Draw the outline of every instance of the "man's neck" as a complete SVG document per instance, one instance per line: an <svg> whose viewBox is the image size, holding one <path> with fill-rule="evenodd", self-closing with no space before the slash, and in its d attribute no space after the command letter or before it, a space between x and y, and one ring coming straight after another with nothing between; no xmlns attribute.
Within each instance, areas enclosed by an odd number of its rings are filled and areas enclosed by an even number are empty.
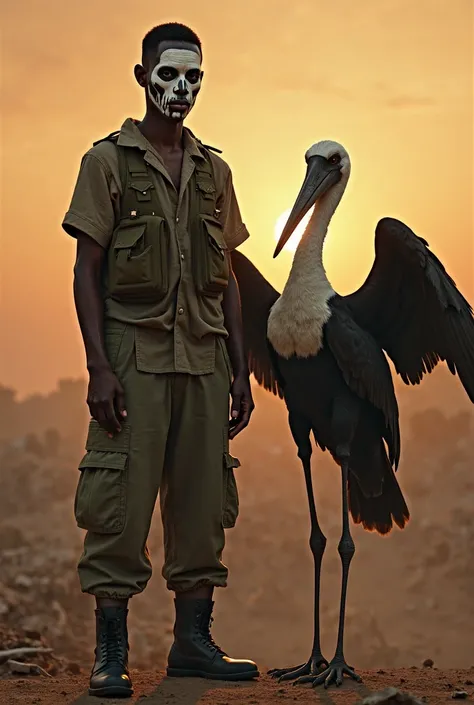
<svg viewBox="0 0 474 705"><path fill-rule="evenodd" d="M159 151L174 151L182 148L183 123L174 121L168 118L157 111L151 114L148 110L143 119L137 126L140 131L149 142Z"/></svg>

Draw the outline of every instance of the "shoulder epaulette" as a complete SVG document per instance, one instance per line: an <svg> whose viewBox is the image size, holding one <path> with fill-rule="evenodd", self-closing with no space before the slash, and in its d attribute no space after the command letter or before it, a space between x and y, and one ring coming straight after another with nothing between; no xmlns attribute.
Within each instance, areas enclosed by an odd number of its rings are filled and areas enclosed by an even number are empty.
<svg viewBox="0 0 474 705"><path fill-rule="evenodd" d="M208 145L205 144L200 141L200 142L204 148L215 152L220 154L224 153L219 149L212 146Z"/></svg>
<svg viewBox="0 0 474 705"><path fill-rule="evenodd" d="M118 130L111 133L107 136L98 140L93 143L93 146L95 146L102 142L107 141L116 142L120 134L120 130Z"/></svg>

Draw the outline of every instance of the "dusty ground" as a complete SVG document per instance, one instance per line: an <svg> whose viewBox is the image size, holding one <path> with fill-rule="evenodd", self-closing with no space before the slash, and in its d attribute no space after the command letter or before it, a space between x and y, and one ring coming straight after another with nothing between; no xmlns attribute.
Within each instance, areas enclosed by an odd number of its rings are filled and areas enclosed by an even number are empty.
<svg viewBox="0 0 474 705"><path fill-rule="evenodd" d="M144 705L266 705L294 703L318 705L347 705L360 702L370 694L391 687L410 693L431 705L452 702L452 694L456 688L468 692L467 702L474 701L474 667L468 670L443 670L420 668L368 671L362 671L363 684L356 684L347 680L339 689L333 688L327 690L277 683L266 676L253 683L238 684L209 682L202 679L168 679L161 672L139 671L132 672L136 694L131 700L119 702L140 703ZM0 705L99 705L117 701L88 697L87 692L87 676L71 676L58 679L34 678L0 681Z"/></svg>

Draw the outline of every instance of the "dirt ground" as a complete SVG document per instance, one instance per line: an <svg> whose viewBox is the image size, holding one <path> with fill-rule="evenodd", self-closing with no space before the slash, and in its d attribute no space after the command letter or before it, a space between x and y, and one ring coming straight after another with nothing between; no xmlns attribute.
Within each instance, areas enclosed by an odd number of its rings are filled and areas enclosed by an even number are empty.
<svg viewBox="0 0 474 705"><path fill-rule="evenodd" d="M138 703L149 705L268 705L294 703L318 705L348 705L361 702L370 695L393 687L404 693L409 693L424 702L434 705L451 702L454 691L458 690L467 692L467 702L474 701L474 668L463 670L443 670L415 667L406 669L391 669L375 671L361 671L364 683L358 684L346 679L340 688L333 687L328 690L277 683L265 675L255 682L238 684L209 682L203 679L168 679L162 672L132 671L135 693L130 700L120 702ZM93 698L87 695L87 675L49 679L41 677L0 681L0 705L104 705L117 700ZM397 697L378 701L390 705L403 702L401 695Z"/></svg>

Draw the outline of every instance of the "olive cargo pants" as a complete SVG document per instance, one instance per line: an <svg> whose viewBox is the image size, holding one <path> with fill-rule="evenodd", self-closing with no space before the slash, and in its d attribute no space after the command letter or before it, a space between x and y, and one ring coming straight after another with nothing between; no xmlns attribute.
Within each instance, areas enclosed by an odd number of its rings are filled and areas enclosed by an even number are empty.
<svg viewBox="0 0 474 705"><path fill-rule="evenodd" d="M226 586L227 569L221 560L225 540L224 529L234 526L238 512L238 498L233 469L240 463L228 453L229 396L231 372L224 341L216 340L216 363L214 373L198 376L183 374L151 374L138 371L135 362L135 334L133 326L114 323L106 331L106 346L110 362L124 389L128 416L120 432L111 439L95 420L91 421L75 499L75 514L78 527L88 530L78 568L82 590L100 597L127 598L142 591L153 572L146 544L156 499L159 491L164 532L165 558L163 573L169 589L179 592L191 590L201 585Z"/></svg>

